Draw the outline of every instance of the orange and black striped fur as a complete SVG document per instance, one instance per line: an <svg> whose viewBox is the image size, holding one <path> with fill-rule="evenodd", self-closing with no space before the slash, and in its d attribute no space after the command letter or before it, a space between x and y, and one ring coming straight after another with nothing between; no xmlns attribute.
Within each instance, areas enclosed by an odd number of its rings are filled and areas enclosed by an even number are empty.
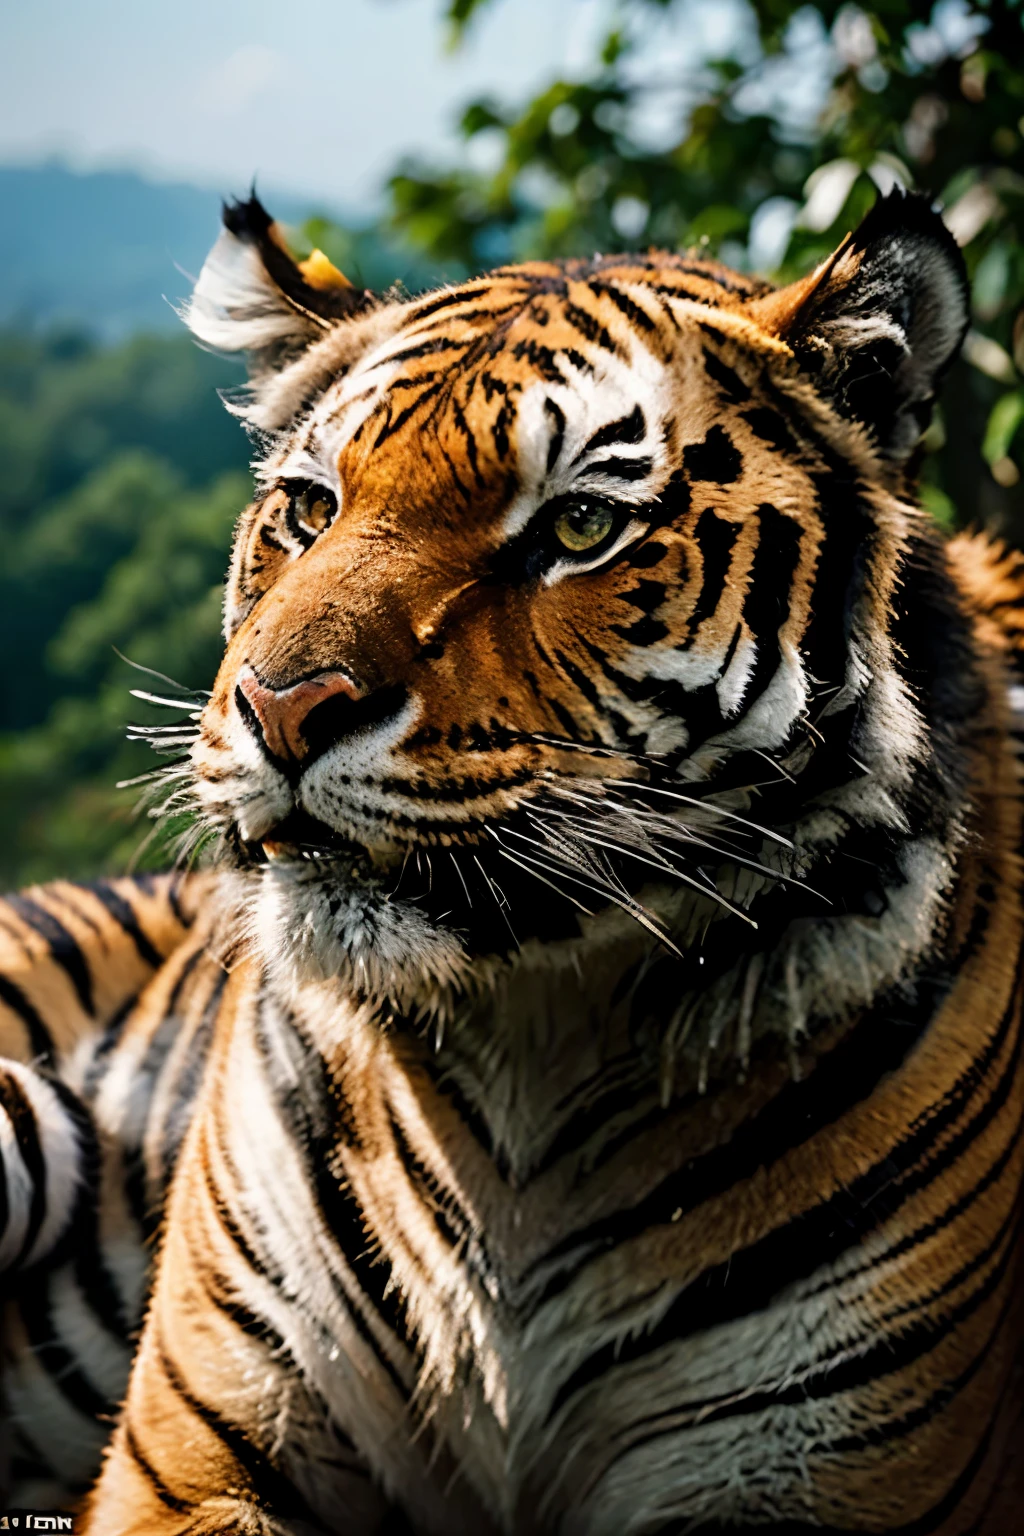
<svg viewBox="0 0 1024 1536"><path fill-rule="evenodd" d="M600 1536L739 1531L1005 1536L1020 1529L1024 1484L1022 1354L1021 786L1013 735L1024 565L979 537L942 541L910 495L915 449L967 321L963 263L939 219L922 201L892 196L808 279L777 291L704 261L663 254L517 266L413 300L354 290L318 253L298 267L255 201L230 209L189 311L201 341L250 353L253 384L234 407L263 441L259 495L239 523L227 592L225 660L168 792L213 839L212 870L193 886L41 890L11 907L3 1101L9 1224L8 1391L24 1476L84 1484L113 1406L125 1395L84 1522L92 1536L321 1532ZM149 1223L160 1226L144 1323L126 1379Z"/></svg>

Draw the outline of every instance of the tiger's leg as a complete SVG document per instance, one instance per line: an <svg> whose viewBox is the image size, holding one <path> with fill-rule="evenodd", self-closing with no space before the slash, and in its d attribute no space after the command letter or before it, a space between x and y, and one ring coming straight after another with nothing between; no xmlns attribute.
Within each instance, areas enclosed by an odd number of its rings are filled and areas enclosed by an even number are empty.
<svg viewBox="0 0 1024 1536"><path fill-rule="evenodd" d="M352 1446L311 1400L279 1340L257 1336L263 1331L241 1301L221 1297L222 1310L210 1311L210 1294L196 1295L189 1278L178 1272L174 1281L181 1305L155 1294L120 1422L105 1455L103 1472L87 1506L85 1529L89 1536L307 1536L322 1536L326 1529L297 1486L296 1462L288 1459L301 1444L299 1461L312 1476L327 1474L333 1505L346 1516L342 1530L349 1536L381 1536L392 1529L386 1505Z"/></svg>
<svg viewBox="0 0 1024 1536"><path fill-rule="evenodd" d="M344 1513L345 1525L329 1524L349 1536L383 1536L392 1529L388 1507L357 1451L301 1377L298 1363L261 1312L260 1299L270 1291L265 1279L244 1296L237 1294L237 1252L234 1273L224 1246L232 1216L202 1211L196 1198L191 1215L201 1227L208 1214L221 1229L191 1234L210 1242L206 1254L193 1254L174 1212L169 1219L158 1278L119 1424L105 1455L102 1475L87 1505L85 1531L93 1536L321 1536L326 1530L311 1505L325 1506L317 1491L328 1490L330 1507Z"/></svg>
<svg viewBox="0 0 1024 1536"><path fill-rule="evenodd" d="M327 1270L310 1245L316 1206L289 1173L287 1147L269 1185L253 1179L252 1140L271 1137L272 1102L261 1098L256 1081L262 1059L251 1035L255 994L244 964L232 972L220 997L203 1085L180 1151L165 1208L164 1233L148 1311L119 1422L86 1512L85 1529L92 1536L207 1536L247 1531L263 1536L343 1529L345 1536L383 1536L390 1509L353 1437L376 1438L385 1424L406 1443L401 1411L342 1354L325 1328L318 1308L340 1305ZM267 1226L280 1236L284 1221L286 1241L275 1246Z"/></svg>

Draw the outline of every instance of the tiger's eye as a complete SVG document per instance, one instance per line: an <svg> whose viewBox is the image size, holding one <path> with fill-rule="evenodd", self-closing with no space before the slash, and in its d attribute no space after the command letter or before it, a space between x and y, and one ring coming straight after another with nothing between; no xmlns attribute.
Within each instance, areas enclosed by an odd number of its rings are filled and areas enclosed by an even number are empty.
<svg viewBox="0 0 1024 1536"><path fill-rule="evenodd" d="M614 515L611 508L600 503L581 499L570 503L561 511L554 524L555 533L560 542L568 549L574 552L581 552L596 546L607 536L614 523Z"/></svg>
<svg viewBox="0 0 1024 1536"><path fill-rule="evenodd" d="M320 487L312 487L298 496L296 509L300 522L315 533L321 533L330 523L334 516L336 505L333 495Z"/></svg>

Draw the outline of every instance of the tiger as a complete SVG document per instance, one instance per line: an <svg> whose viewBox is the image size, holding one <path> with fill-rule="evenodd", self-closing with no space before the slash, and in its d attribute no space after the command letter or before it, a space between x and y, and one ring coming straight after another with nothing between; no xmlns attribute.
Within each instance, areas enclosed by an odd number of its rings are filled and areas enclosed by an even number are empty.
<svg viewBox="0 0 1024 1536"><path fill-rule="evenodd" d="M779 288L694 253L657 252L514 264L416 296L356 287L319 251L300 261L256 196L229 206L186 313L202 346L248 357L249 384L227 401L257 443L256 497L239 519L225 592L225 653L212 690L152 739L174 752L157 789L201 841L194 873L29 891L3 909L0 1256L6 1265L5 1378L19 1486L75 1500L88 1536L398 1536L648 1536L735 1531L990 1536L1019 1531L1024 1485L1022 937L1020 729L1024 559L980 532L945 538L916 500L923 432L969 323L965 263L935 206L895 191L811 273Z"/></svg>

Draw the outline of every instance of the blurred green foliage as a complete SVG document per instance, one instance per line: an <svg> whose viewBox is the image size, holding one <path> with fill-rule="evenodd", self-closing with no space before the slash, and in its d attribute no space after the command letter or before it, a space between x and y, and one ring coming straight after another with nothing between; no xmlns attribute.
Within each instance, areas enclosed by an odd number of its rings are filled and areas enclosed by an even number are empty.
<svg viewBox="0 0 1024 1536"><path fill-rule="evenodd" d="M873 6L785 0L620 0L589 68L548 84L528 103L473 102L462 115L465 153L449 167L405 161L390 180L388 209L378 229L345 230L323 218L309 220L297 243L320 246L355 281L382 289L399 282L411 291L513 259L662 245L704 247L731 264L786 279L810 269L855 225L879 192L898 182L942 197L972 276L975 313L964 356L949 378L922 468L922 500L947 527L982 520L1024 544L1024 249L1024 0L881 0ZM156 719L156 711L128 700L128 688L148 685L112 649L196 688L209 685L219 654L220 591L233 519L248 498L245 439L217 401L213 386L238 382L232 364L200 354L184 337L99 349L81 336L0 336L0 515L6 555L0 575L0 872L5 882L122 867L143 834L131 817L132 796L112 785L153 765L145 748L123 741L126 719ZM444 18L455 40L490 6L518 0L448 0Z"/></svg>
<svg viewBox="0 0 1024 1536"><path fill-rule="evenodd" d="M198 351L186 337L142 338L101 350L79 335L40 337L0 334L0 441L7 471L0 486L0 518L6 558L0 570L0 642L3 652L0 752L0 870L4 885L62 872L81 876L123 866L143 835L132 819L133 797L114 788L115 780L143 772L154 762L144 747L125 742L125 720L156 717L149 706L132 706L128 688L147 684L113 650L193 684L207 683L218 663L221 583L234 519L249 496L246 440L216 397L215 386L239 381L231 366Z"/></svg>

